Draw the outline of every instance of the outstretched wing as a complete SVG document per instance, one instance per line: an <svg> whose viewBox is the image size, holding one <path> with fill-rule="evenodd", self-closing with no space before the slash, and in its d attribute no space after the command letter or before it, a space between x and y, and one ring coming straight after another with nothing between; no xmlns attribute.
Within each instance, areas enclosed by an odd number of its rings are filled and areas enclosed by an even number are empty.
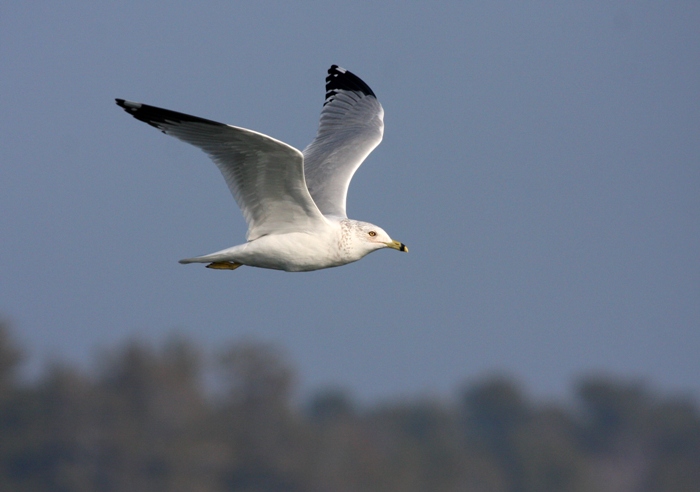
<svg viewBox="0 0 700 492"><path fill-rule="evenodd" d="M297 149L263 134L185 114L117 98L116 103L137 119L157 128L163 132L200 148L215 162L225 179L248 224L247 239L252 240L267 234L304 231L313 229L315 224L326 221L311 197L304 181L303 156Z"/></svg>
<svg viewBox="0 0 700 492"><path fill-rule="evenodd" d="M315 203L323 214L346 217L346 204L347 190L354 174L364 160L381 141L383 134L383 109L372 90L359 77L333 64L329 69L326 81L326 97L321 114L319 128L316 138L303 152L306 183Z"/></svg>

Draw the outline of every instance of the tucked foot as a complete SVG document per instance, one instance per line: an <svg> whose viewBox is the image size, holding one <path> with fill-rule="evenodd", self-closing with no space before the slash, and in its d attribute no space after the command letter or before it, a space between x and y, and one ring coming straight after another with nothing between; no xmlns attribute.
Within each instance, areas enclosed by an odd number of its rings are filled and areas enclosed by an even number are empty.
<svg viewBox="0 0 700 492"><path fill-rule="evenodd" d="M217 269L221 269L234 270L239 267L243 265L242 264L234 262L222 261L224 262L214 262L207 265L206 264L206 268Z"/></svg>

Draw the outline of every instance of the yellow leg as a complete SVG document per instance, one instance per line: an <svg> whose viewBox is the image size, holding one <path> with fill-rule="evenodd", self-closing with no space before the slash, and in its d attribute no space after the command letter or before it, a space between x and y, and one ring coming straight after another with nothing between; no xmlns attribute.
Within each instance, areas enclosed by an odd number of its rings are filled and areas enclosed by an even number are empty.
<svg viewBox="0 0 700 492"><path fill-rule="evenodd" d="M207 265L206 268L217 269L235 270L237 268L241 266L242 266L242 264L234 262L222 261L224 262L214 262Z"/></svg>

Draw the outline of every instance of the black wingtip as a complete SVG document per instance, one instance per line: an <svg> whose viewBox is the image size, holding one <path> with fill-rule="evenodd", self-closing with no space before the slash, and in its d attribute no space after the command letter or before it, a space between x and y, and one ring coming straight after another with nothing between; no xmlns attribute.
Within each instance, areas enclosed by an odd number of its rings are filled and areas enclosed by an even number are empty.
<svg viewBox="0 0 700 492"><path fill-rule="evenodd" d="M371 96L376 98L376 96L370 87L366 83L353 73L334 64L329 68L326 80L326 102L323 104L327 104L338 91L343 90L359 92L367 96Z"/></svg>
<svg viewBox="0 0 700 492"><path fill-rule="evenodd" d="M140 104L138 103L134 103L134 102L119 98L115 98L115 100L116 104L131 114L133 114L137 111L140 106Z"/></svg>
<svg viewBox="0 0 700 492"><path fill-rule="evenodd" d="M227 126L222 123L186 114L165 109L122 99L116 98L116 104L121 107L135 118L148 124L164 132L165 132L164 126L183 123L201 123L218 126Z"/></svg>

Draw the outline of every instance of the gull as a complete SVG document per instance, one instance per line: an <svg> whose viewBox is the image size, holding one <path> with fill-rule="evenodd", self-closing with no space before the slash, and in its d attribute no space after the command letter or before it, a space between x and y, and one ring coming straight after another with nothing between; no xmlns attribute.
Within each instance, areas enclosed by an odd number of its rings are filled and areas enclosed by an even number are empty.
<svg viewBox="0 0 700 492"><path fill-rule="evenodd" d="M247 242L211 254L180 260L182 264L207 263L207 268L233 270L243 265L291 272L308 271L340 266L359 260L372 252L386 247L405 252L409 250L403 243L394 240L381 228L373 224L347 218L346 210L347 191L353 175L365 159L382 140L384 126L382 106L368 85L348 70L332 65L326 78L326 93L316 138L302 152L287 144L259 132L123 99L116 99L116 103L135 118L203 150L219 168L248 225Z"/></svg>

